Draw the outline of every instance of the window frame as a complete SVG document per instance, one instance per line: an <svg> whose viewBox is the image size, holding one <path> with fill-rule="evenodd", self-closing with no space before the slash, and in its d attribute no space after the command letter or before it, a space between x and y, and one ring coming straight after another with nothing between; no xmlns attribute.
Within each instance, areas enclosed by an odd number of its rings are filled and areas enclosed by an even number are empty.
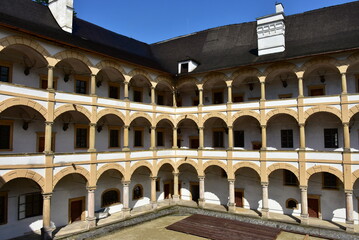
<svg viewBox="0 0 359 240"><path fill-rule="evenodd" d="M89 94L89 81L90 81L89 77L82 76L78 75L75 75L74 78L74 93L77 94L85 94L83 95ZM85 88L85 93L81 93L77 92L77 81L80 81L85 82L86 86L85 85L86 90Z"/></svg>
<svg viewBox="0 0 359 240"><path fill-rule="evenodd" d="M294 173L289 170L285 169L283 169L283 185L286 186L298 187L299 185L299 181L297 177Z"/></svg>
<svg viewBox="0 0 359 240"><path fill-rule="evenodd" d="M161 128L156 128L156 147L165 147L165 129ZM162 135L162 145L158 145L158 141L159 137L158 138L158 133L161 133Z"/></svg>
<svg viewBox="0 0 359 240"><path fill-rule="evenodd" d="M1 149L0 147L0 152L3 151L13 151L13 138L14 124L14 120L0 120L0 125L3 125L10 126L10 132L8 141L9 143L9 148L7 149Z"/></svg>
<svg viewBox="0 0 359 240"><path fill-rule="evenodd" d="M323 129L324 133L324 148L339 148L339 133L338 128L325 128ZM332 135L333 133L334 131L334 135ZM330 134L329 136L327 135ZM329 138L331 139L328 139ZM333 138L335 139L332 139ZM331 145L328 145L329 144ZM333 144L335 145L332 145Z"/></svg>
<svg viewBox="0 0 359 240"><path fill-rule="evenodd" d="M144 147L144 127L133 127L133 146L136 148L140 148ZM141 132L141 144L140 146L136 146L136 133L134 132L139 131Z"/></svg>
<svg viewBox="0 0 359 240"><path fill-rule="evenodd" d="M121 148L121 127L119 126L108 126L108 148L111 149ZM118 146L111 146L111 131L112 131L114 130L118 131Z"/></svg>
<svg viewBox="0 0 359 240"><path fill-rule="evenodd" d="M224 89L213 89L212 92L212 104L216 105L218 104L222 104L226 103L224 101ZM221 102L219 103L215 103L215 95L219 93L222 94L221 98Z"/></svg>
<svg viewBox="0 0 359 240"><path fill-rule="evenodd" d="M333 174L326 172L322 172L322 189L329 190L339 190L339 182L337 176L336 176ZM328 178L328 176L330 176L334 178L335 180L335 185L326 185L326 174Z"/></svg>
<svg viewBox="0 0 359 240"><path fill-rule="evenodd" d="M280 94L278 95L278 99L288 99L292 98L293 94L291 93L287 93L289 94Z"/></svg>
<svg viewBox="0 0 359 240"><path fill-rule="evenodd" d="M294 138L293 129L281 129L281 148L293 148L294 146ZM288 136L289 131L291 133ZM291 134L291 138L290 137ZM285 135L287 136L284 136Z"/></svg>
<svg viewBox="0 0 359 240"><path fill-rule="evenodd" d="M299 208L299 203L296 199L292 198L288 198L286 201L286 204L285 205L287 209L291 209L296 210ZM289 207L289 205L288 205L290 201L294 201L296 203L296 207Z"/></svg>
<svg viewBox="0 0 359 240"><path fill-rule="evenodd" d="M74 139L74 148L77 149L88 149L89 147L89 126L84 124L75 124L74 132L75 130ZM86 140L86 147L78 147L77 144L77 129L81 129L79 128L84 129L88 130L87 131Z"/></svg>
<svg viewBox="0 0 359 240"><path fill-rule="evenodd" d="M197 140L198 142L198 146L200 146L199 140L199 136L189 136L189 142L188 146L189 144L189 149L199 149L197 148L193 148L191 147L192 145L191 146L192 140Z"/></svg>
<svg viewBox="0 0 359 240"><path fill-rule="evenodd" d="M156 192L160 192L161 190L161 181L160 180L162 179L158 178L156 180Z"/></svg>
<svg viewBox="0 0 359 240"><path fill-rule="evenodd" d="M120 190L116 188L111 188L104 190L101 195L101 206L102 208L111 206L121 204L121 197L120 199L121 195ZM108 204L105 205L104 202L104 198L103 200L104 194L105 194L109 192L110 192L112 191L116 192L118 201L116 202L115 202Z"/></svg>
<svg viewBox="0 0 359 240"><path fill-rule="evenodd" d="M42 216L43 212L43 197L41 193L42 192L31 192L33 193L20 194L18 197L18 220L22 220L28 218L39 216ZM40 196L40 201L39 201L41 206L38 207L38 212L27 215L27 210L29 206L26 204L30 204L31 203L27 203L26 198L28 196L32 196L33 199L33 201L35 196ZM32 211L30 212L34 212L33 209L34 201L31 202L32 206ZM21 200L21 197L24 197L24 204ZM23 217L19 215L22 213L26 214ZM23 208L20 206L24 206L24 210L20 209Z"/></svg>
<svg viewBox="0 0 359 240"><path fill-rule="evenodd" d="M4 220L2 223L0 220L0 225L4 225L7 224L8 220L8 192L2 191L4 192L0 192L0 197L4 197L4 210L3 208L4 212L3 210L4 214ZM1 205L0 207L2 207Z"/></svg>
<svg viewBox="0 0 359 240"><path fill-rule="evenodd" d="M108 97L112 99L119 99L121 98L120 89L121 85L119 83L109 82L108 83ZM111 97L111 87L116 87L117 89L117 93L118 97L117 98Z"/></svg>
<svg viewBox="0 0 359 240"><path fill-rule="evenodd" d="M234 130L233 133L233 143L234 147L238 147L243 148L245 147L245 141L244 130ZM238 135L235 133L242 133L242 137L240 137L239 142L243 141L243 146L237 146L236 143L237 143L236 139L236 135Z"/></svg>
<svg viewBox="0 0 359 240"><path fill-rule="evenodd" d="M9 62L4 61L0 61L0 67L7 67L9 69L8 72L9 70L8 75L8 81L6 82L4 82L0 80L1 83L12 83L12 74L13 64ZM0 74L0 78L1 80L1 76ZM1 71L0 73L1 75Z"/></svg>
<svg viewBox="0 0 359 240"><path fill-rule="evenodd" d="M225 147L224 132L225 132L223 128L213 128L212 131L212 147L215 148L223 148ZM223 144L222 145L223 146L215 146L215 141L216 143L215 138L216 140L215 133L221 133L222 137L221 142L219 142ZM221 144L218 144L220 145L221 145Z"/></svg>
<svg viewBox="0 0 359 240"><path fill-rule="evenodd" d="M233 94L232 97L232 102L235 103L240 103L245 102L244 94ZM242 101L236 101L236 98L241 98Z"/></svg>
<svg viewBox="0 0 359 240"><path fill-rule="evenodd" d="M132 87L133 99L134 102L138 102L142 103L144 102L143 99L144 101L143 94L143 88L141 87ZM140 92L140 101L136 101L135 96L135 91Z"/></svg>
<svg viewBox="0 0 359 240"><path fill-rule="evenodd" d="M325 85L323 84L319 85L312 85L308 86L308 96L311 97L319 97L327 95L326 94L326 92ZM318 89L322 89L323 91L323 95L311 95L311 91L313 90L317 90Z"/></svg>
<svg viewBox="0 0 359 240"><path fill-rule="evenodd" d="M142 185L141 184L137 184L133 187L132 192L132 200L139 200L144 198L144 190ZM139 187L141 190L141 196L137 198L137 196L135 199L135 195L134 192L137 187Z"/></svg>

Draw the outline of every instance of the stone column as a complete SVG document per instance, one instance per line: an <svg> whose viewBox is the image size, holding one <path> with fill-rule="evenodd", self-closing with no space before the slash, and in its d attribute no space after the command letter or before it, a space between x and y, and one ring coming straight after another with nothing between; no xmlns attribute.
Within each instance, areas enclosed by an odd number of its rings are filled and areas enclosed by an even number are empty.
<svg viewBox="0 0 359 240"><path fill-rule="evenodd" d="M173 130L173 144L172 148L175 149L179 148L178 147L177 142L177 127L174 127Z"/></svg>
<svg viewBox="0 0 359 240"><path fill-rule="evenodd" d="M227 104L231 104L232 102L232 86L230 85L227 86L228 92L228 99Z"/></svg>
<svg viewBox="0 0 359 240"><path fill-rule="evenodd" d="M203 89L199 89L199 105L197 106L203 106Z"/></svg>
<svg viewBox="0 0 359 240"><path fill-rule="evenodd" d="M342 86L342 94L347 94L347 85L346 72L342 72L344 73L341 73L341 79L342 81L341 80Z"/></svg>
<svg viewBox="0 0 359 240"><path fill-rule="evenodd" d="M176 92L175 89L172 93L173 97L173 107L177 107L176 98Z"/></svg>
<svg viewBox="0 0 359 240"><path fill-rule="evenodd" d="M51 153L52 153L52 147L51 149L52 143L52 130L53 122L45 122L45 140L44 153L48 154Z"/></svg>
<svg viewBox="0 0 359 240"><path fill-rule="evenodd" d="M178 184L179 186L179 172L175 171L173 171L174 181L174 193L172 197L173 197L173 201L176 202L178 202L180 198L179 193Z"/></svg>
<svg viewBox="0 0 359 240"><path fill-rule="evenodd" d="M262 218L267 219L269 217L269 213L268 198L268 184L267 182L263 182L261 183L262 187Z"/></svg>
<svg viewBox="0 0 359 240"><path fill-rule="evenodd" d="M235 197L235 179L228 179L229 185L229 196L228 211L231 212L236 212Z"/></svg>
<svg viewBox="0 0 359 240"><path fill-rule="evenodd" d="M300 127L299 131L300 135L299 137L300 139L299 138L300 142L300 149L304 150L306 148L305 143L305 124L299 124L299 129Z"/></svg>
<svg viewBox="0 0 359 240"><path fill-rule="evenodd" d="M353 191L351 190L347 190L345 191L346 199L346 230L349 232L354 232L354 224L353 211L354 213L353 206Z"/></svg>
<svg viewBox="0 0 359 240"><path fill-rule="evenodd" d="M152 126L150 127L151 131L150 145L150 149L154 150L155 148L156 150L156 127L154 126Z"/></svg>
<svg viewBox="0 0 359 240"><path fill-rule="evenodd" d="M349 127L349 123L343 123L343 128L344 144L344 151L350 151L350 136Z"/></svg>
<svg viewBox="0 0 359 240"><path fill-rule="evenodd" d="M203 149L204 147L204 127L199 127L199 149Z"/></svg>
<svg viewBox="0 0 359 240"><path fill-rule="evenodd" d="M154 105L156 104L155 97L155 87L153 86L151 86L151 104Z"/></svg>
<svg viewBox="0 0 359 240"><path fill-rule="evenodd" d="M129 89L128 91L129 85L128 87L129 83L128 82L124 82L124 100L128 101L129 99Z"/></svg>
<svg viewBox="0 0 359 240"><path fill-rule="evenodd" d="M128 125L124 125L123 128L124 128L123 143L124 143L122 151L127 151L131 150L129 148L129 127Z"/></svg>
<svg viewBox="0 0 359 240"><path fill-rule="evenodd" d="M265 150L266 150L267 146L267 138L266 129L266 125L262 125L261 128L262 132L261 130L262 135L261 133L262 141L262 148L260 149Z"/></svg>
<svg viewBox="0 0 359 240"><path fill-rule="evenodd" d="M96 95L96 76L95 74L91 74L91 95Z"/></svg>
<svg viewBox="0 0 359 240"><path fill-rule="evenodd" d="M43 193L43 227L41 230L41 239L44 240L48 240L52 239L52 233L54 229L51 226L51 201L52 193Z"/></svg>
<svg viewBox="0 0 359 240"><path fill-rule="evenodd" d="M301 196L301 223L305 225L308 225L309 221L308 216L309 218L308 211L308 203L307 190L307 186L300 186Z"/></svg>
<svg viewBox="0 0 359 240"><path fill-rule="evenodd" d="M88 226L89 229L92 228L96 227L95 207L95 187L89 187L87 188L88 192L88 200L87 198L88 208L87 206L88 215L86 219Z"/></svg>
<svg viewBox="0 0 359 240"><path fill-rule="evenodd" d="M156 209L157 207L157 203L156 188L156 184L157 176L153 176L149 177L151 178L151 201L152 209Z"/></svg>
<svg viewBox="0 0 359 240"><path fill-rule="evenodd" d="M88 152L94 152L96 151L95 144L95 137L96 133L95 135L96 129L96 123L90 123L89 141L89 147Z"/></svg>
<svg viewBox="0 0 359 240"><path fill-rule="evenodd" d="M266 99L265 96L265 82L264 81L259 83L261 83L261 100L265 100Z"/></svg>
<svg viewBox="0 0 359 240"><path fill-rule="evenodd" d="M124 217L128 217L130 216L129 199L129 189L130 181L122 181L123 187L123 207L122 212L123 210L123 215Z"/></svg>
<svg viewBox="0 0 359 240"><path fill-rule="evenodd" d="M298 97L302 97L304 96L303 89L303 77L298 77Z"/></svg>
<svg viewBox="0 0 359 240"><path fill-rule="evenodd" d="M228 149L231 150L232 150L234 146L233 141L233 126L228 126Z"/></svg>
<svg viewBox="0 0 359 240"><path fill-rule="evenodd" d="M205 203L205 195L204 197L205 189L205 183L204 185L205 176L198 176L199 180L199 190L200 194L199 192L200 197L198 201L198 203L199 207L203 208Z"/></svg>
<svg viewBox="0 0 359 240"><path fill-rule="evenodd" d="M49 65L48 68L48 85L47 90L54 90L53 77L53 71L54 67Z"/></svg>

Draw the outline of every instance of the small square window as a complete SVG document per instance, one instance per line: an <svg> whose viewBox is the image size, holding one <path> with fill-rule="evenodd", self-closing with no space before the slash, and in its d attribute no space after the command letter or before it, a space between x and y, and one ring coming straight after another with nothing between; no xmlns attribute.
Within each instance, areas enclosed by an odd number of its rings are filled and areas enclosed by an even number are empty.
<svg viewBox="0 0 359 240"><path fill-rule="evenodd" d="M182 63L181 65L181 69L180 73L188 73L189 69L189 63Z"/></svg>
<svg viewBox="0 0 359 240"><path fill-rule="evenodd" d="M0 81L3 82L10 82L10 68L11 67L7 66L0 65Z"/></svg>
<svg viewBox="0 0 359 240"><path fill-rule="evenodd" d="M321 186L325 189L338 189L338 180L336 176L330 173L324 172L323 173L323 186Z"/></svg>
<svg viewBox="0 0 359 240"><path fill-rule="evenodd" d="M332 128L334 129L324 129L324 147L327 148L338 148L338 129L336 128Z"/></svg>
<svg viewBox="0 0 359 240"><path fill-rule="evenodd" d="M75 82L75 92L81 94L87 94L87 81L85 80L76 79Z"/></svg>

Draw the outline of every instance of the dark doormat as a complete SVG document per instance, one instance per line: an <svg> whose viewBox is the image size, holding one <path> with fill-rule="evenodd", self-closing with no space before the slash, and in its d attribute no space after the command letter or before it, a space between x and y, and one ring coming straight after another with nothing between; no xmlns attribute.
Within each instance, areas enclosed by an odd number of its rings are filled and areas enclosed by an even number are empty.
<svg viewBox="0 0 359 240"><path fill-rule="evenodd" d="M166 229L185 233L197 236L215 240L275 240L281 231L280 229L269 227L251 224L233 220L230 220L208 216L196 214L191 216L166 227Z"/></svg>

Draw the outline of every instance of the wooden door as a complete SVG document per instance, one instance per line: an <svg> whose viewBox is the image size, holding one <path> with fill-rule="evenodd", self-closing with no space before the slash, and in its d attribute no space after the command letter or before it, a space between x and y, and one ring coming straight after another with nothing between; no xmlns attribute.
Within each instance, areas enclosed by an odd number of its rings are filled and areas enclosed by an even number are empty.
<svg viewBox="0 0 359 240"><path fill-rule="evenodd" d="M70 199L70 212L69 210L70 215L69 217L70 223L77 221L84 220L82 219L85 205L84 202L85 197L81 197L83 198Z"/></svg>
<svg viewBox="0 0 359 240"><path fill-rule="evenodd" d="M199 196L199 183L191 183L190 188L190 190L192 198L193 201L198 202Z"/></svg>
<svg viewBox="0 0 359 240"><path fill-rule="evenodd" d="M170 192L171 186L170 188L170 183L165 183L164 186L164 193L165 199L169 199L170 197Z"/></svg>
<svg viewBox="0 0 359 240"><path fill-rule="evenodd" d="M308 198L308 211L309 217L319 218L319 199L315 198Z"/></svg>
<svg viewBox="0 0 359 240"><path fill-rule="evenodd" d="M243 209L243 191L235 191L235 199L236 207L242 207Z"/></svg>

